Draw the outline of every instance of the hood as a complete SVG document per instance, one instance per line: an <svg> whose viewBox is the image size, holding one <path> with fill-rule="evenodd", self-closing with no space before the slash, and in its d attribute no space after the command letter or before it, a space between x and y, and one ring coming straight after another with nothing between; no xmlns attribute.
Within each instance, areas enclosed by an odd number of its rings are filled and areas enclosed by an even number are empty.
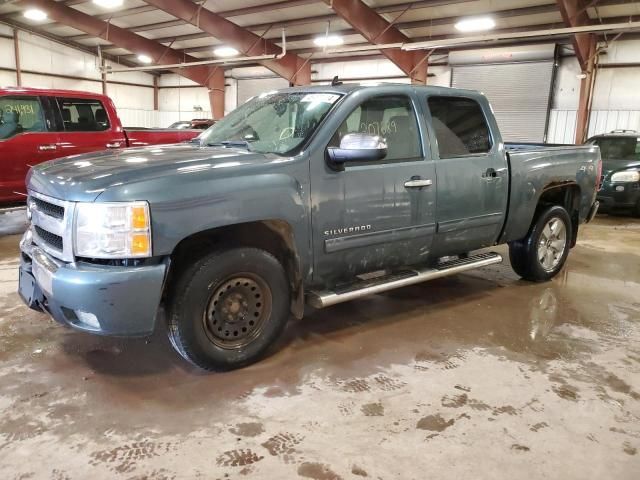
<svg viewBox="0 0 640 480"><path fill-rule="evenodd" d="M209 147L201 147L197 145L182 144L176 145L126 149L115 151L107 151L66 157L38 165L31 169L27 182L29 189L56 198L73 201L93 201L103 192L110 188L168 176L173 176L181 173L210 171L214 169L219 173L229 169L234 170L243 166L269 162L272 155L253 153L241 148Z"/></svg>
<svg viewBox="0 0 640 480"><path fill-rule="evenodd" d="M640 168L640 160L632 159L626 160L606 159L608 160L602 159L603 170L603 174L606 176L611 173L616 171L634 167L636 168Z"/></svg>

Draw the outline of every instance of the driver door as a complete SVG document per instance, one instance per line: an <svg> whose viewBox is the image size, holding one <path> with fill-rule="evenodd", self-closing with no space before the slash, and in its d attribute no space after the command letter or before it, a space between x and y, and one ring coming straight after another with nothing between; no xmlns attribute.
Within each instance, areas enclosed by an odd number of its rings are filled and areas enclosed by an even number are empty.
<svg viewBox="0 0 640 480"><path fill-rule="evenodd" d="M315 154L311 161L311 187L314 266L314 283L330 286L363 273L409 264L420 263L428 258L435 227L435 195L436 187L435 166L425 146L425 128L422 116L417 114L412 92L408 88L399 94L396 86L389 94L374 95L363 90L359 96L346 99L341 106L342 121L326 147L338 147L343 136L349 133L364 133L383 137L389 146L386 157L380 160L359 163L349 162L342 166L332 165L326 155L326 149Z"/></svg>

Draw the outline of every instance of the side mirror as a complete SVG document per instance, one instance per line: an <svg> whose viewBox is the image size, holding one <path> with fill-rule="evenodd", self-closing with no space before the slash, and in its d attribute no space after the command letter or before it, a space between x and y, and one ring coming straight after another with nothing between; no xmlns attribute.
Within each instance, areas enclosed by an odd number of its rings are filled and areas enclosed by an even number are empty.
<svg viewBox="0 0 640 480"><path fill-rule="evenodd" d="M327 148L327 154L329 159L334 163L340 165L349 162L363 162L380 160L386 157L387 153L387 146L386 142L382 137L361 133L351 133L343 136L339 147L331 147Z"/></svg>

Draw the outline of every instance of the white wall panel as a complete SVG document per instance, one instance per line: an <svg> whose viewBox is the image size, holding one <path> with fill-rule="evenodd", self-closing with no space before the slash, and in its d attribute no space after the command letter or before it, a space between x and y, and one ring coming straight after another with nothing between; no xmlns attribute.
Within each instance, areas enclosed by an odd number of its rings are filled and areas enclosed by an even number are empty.
<svg viewBox="0 0 640 480"><path fill-rule="evenodd" d="M132 83L153 86L153 75L144 72L136 71L130 72L123 72L111 73L107 75L107 81L114 81ZM106 65L115 68L113 69L123 68L123 66L113 62L107 61Z"/></svg>
<svg viewBox="0 0 640 480"><path fill-rule="evenodd" d="M556 73L555 86L553 96L552 108L562 110L568 110L577 109L578 105L581 79L577 76L581 74L581 70L577 60L574 56L560 59Z"/></svg>
<svg viewBox="0 0 640 480"><path fill-rule="evenodd" d="M336 74L341 78L368 79L373 78L380 78L400 76L404 76L403 72L389 60L383 59L371 59L373 60L350 61L312 64L312 67L317 73L312 74L312 80L332 79Z"/></svg>
<svg viewBox="0 0 640 480"><path fill-rule="evenodd" d="M4 71L0 71L0 86L15 86L17 82L16 78L16 74L13 72Z"/></svg>
<svg viewBox="0 0 640 480"><path fill-rule="evenodd" d="M5 35L9 35L9 36L13 35L13 29L7 25L4 24L0 24L0 34Z"/></svg>
<svg viewBox="0 0 640 480"><path fill-rule="evenodd" d="M100 72L98 68L97 57L92 55L28 33L20 32L19 38L22 69L39 72L95 79L100 79Z"/></svg>
<svg viewBox="0 0 640 480"><path fill-rule="evenodd" d="M159 86L163 87L180 86L197 86L197 83L190 80L181 76L171 73L173 74L166 74L161 76L159 80Z"/></svg>
<svg viewBox="0 0 640 480"><path fill-rule="evenodd" d="M22 72L22 82L24 86L39 88L60 89L87 91L97 93L102 93L102 87L100 82L87 80L79 80L66 78L56 77L44 74L36 74L26 73Z"/></svg>
<svg viewBox="0 0 640 480"><path fill-rule="evenodd" d="M129 85L113 84L107 84L107 93L114 102L118 109L125 108L133 108L143 110L153 110L154 106L154 91L152 87L141 87Z"/></svg>
<svg viewBox="0 0 640 480"><path fill-rule="evenodd" d="M203 110L210 110L208 90L204 87L195 87L193 88L163 88L159 90L159 109L169 111L198 111L200 107Z"/></svg>
<svg viewBox="0 0 640 480"><path fill-rule="evenodd" d="M13 40L4 38L0 38L0 67L7 68L15 69L15 60Z"/></svg>

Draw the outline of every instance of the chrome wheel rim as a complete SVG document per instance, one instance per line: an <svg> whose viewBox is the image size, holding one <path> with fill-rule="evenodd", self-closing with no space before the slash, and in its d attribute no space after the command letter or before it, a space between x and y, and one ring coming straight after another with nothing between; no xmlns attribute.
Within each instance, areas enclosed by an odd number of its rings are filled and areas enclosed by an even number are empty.
<svg viewBox="0 0 640 480"><path fill-rule="evenodd" d="M260 335L267 320L271 314L272 299L271 291L264 280L259 276L248 273L234 275L220 283L210 297L203 316L203 325L208 338L212 343L221 348L234 349L245 347Z"/></svg>
<svg viewBox="0 0 640 480"><path fill-rule="evenodd" d="M557 217L553 217L547 222L540 235L537 252L538 254L538 260L543 269L548 272L557 268L560 263L566 248L566 242L567 234L566 227L563 221Z"/></svg>

